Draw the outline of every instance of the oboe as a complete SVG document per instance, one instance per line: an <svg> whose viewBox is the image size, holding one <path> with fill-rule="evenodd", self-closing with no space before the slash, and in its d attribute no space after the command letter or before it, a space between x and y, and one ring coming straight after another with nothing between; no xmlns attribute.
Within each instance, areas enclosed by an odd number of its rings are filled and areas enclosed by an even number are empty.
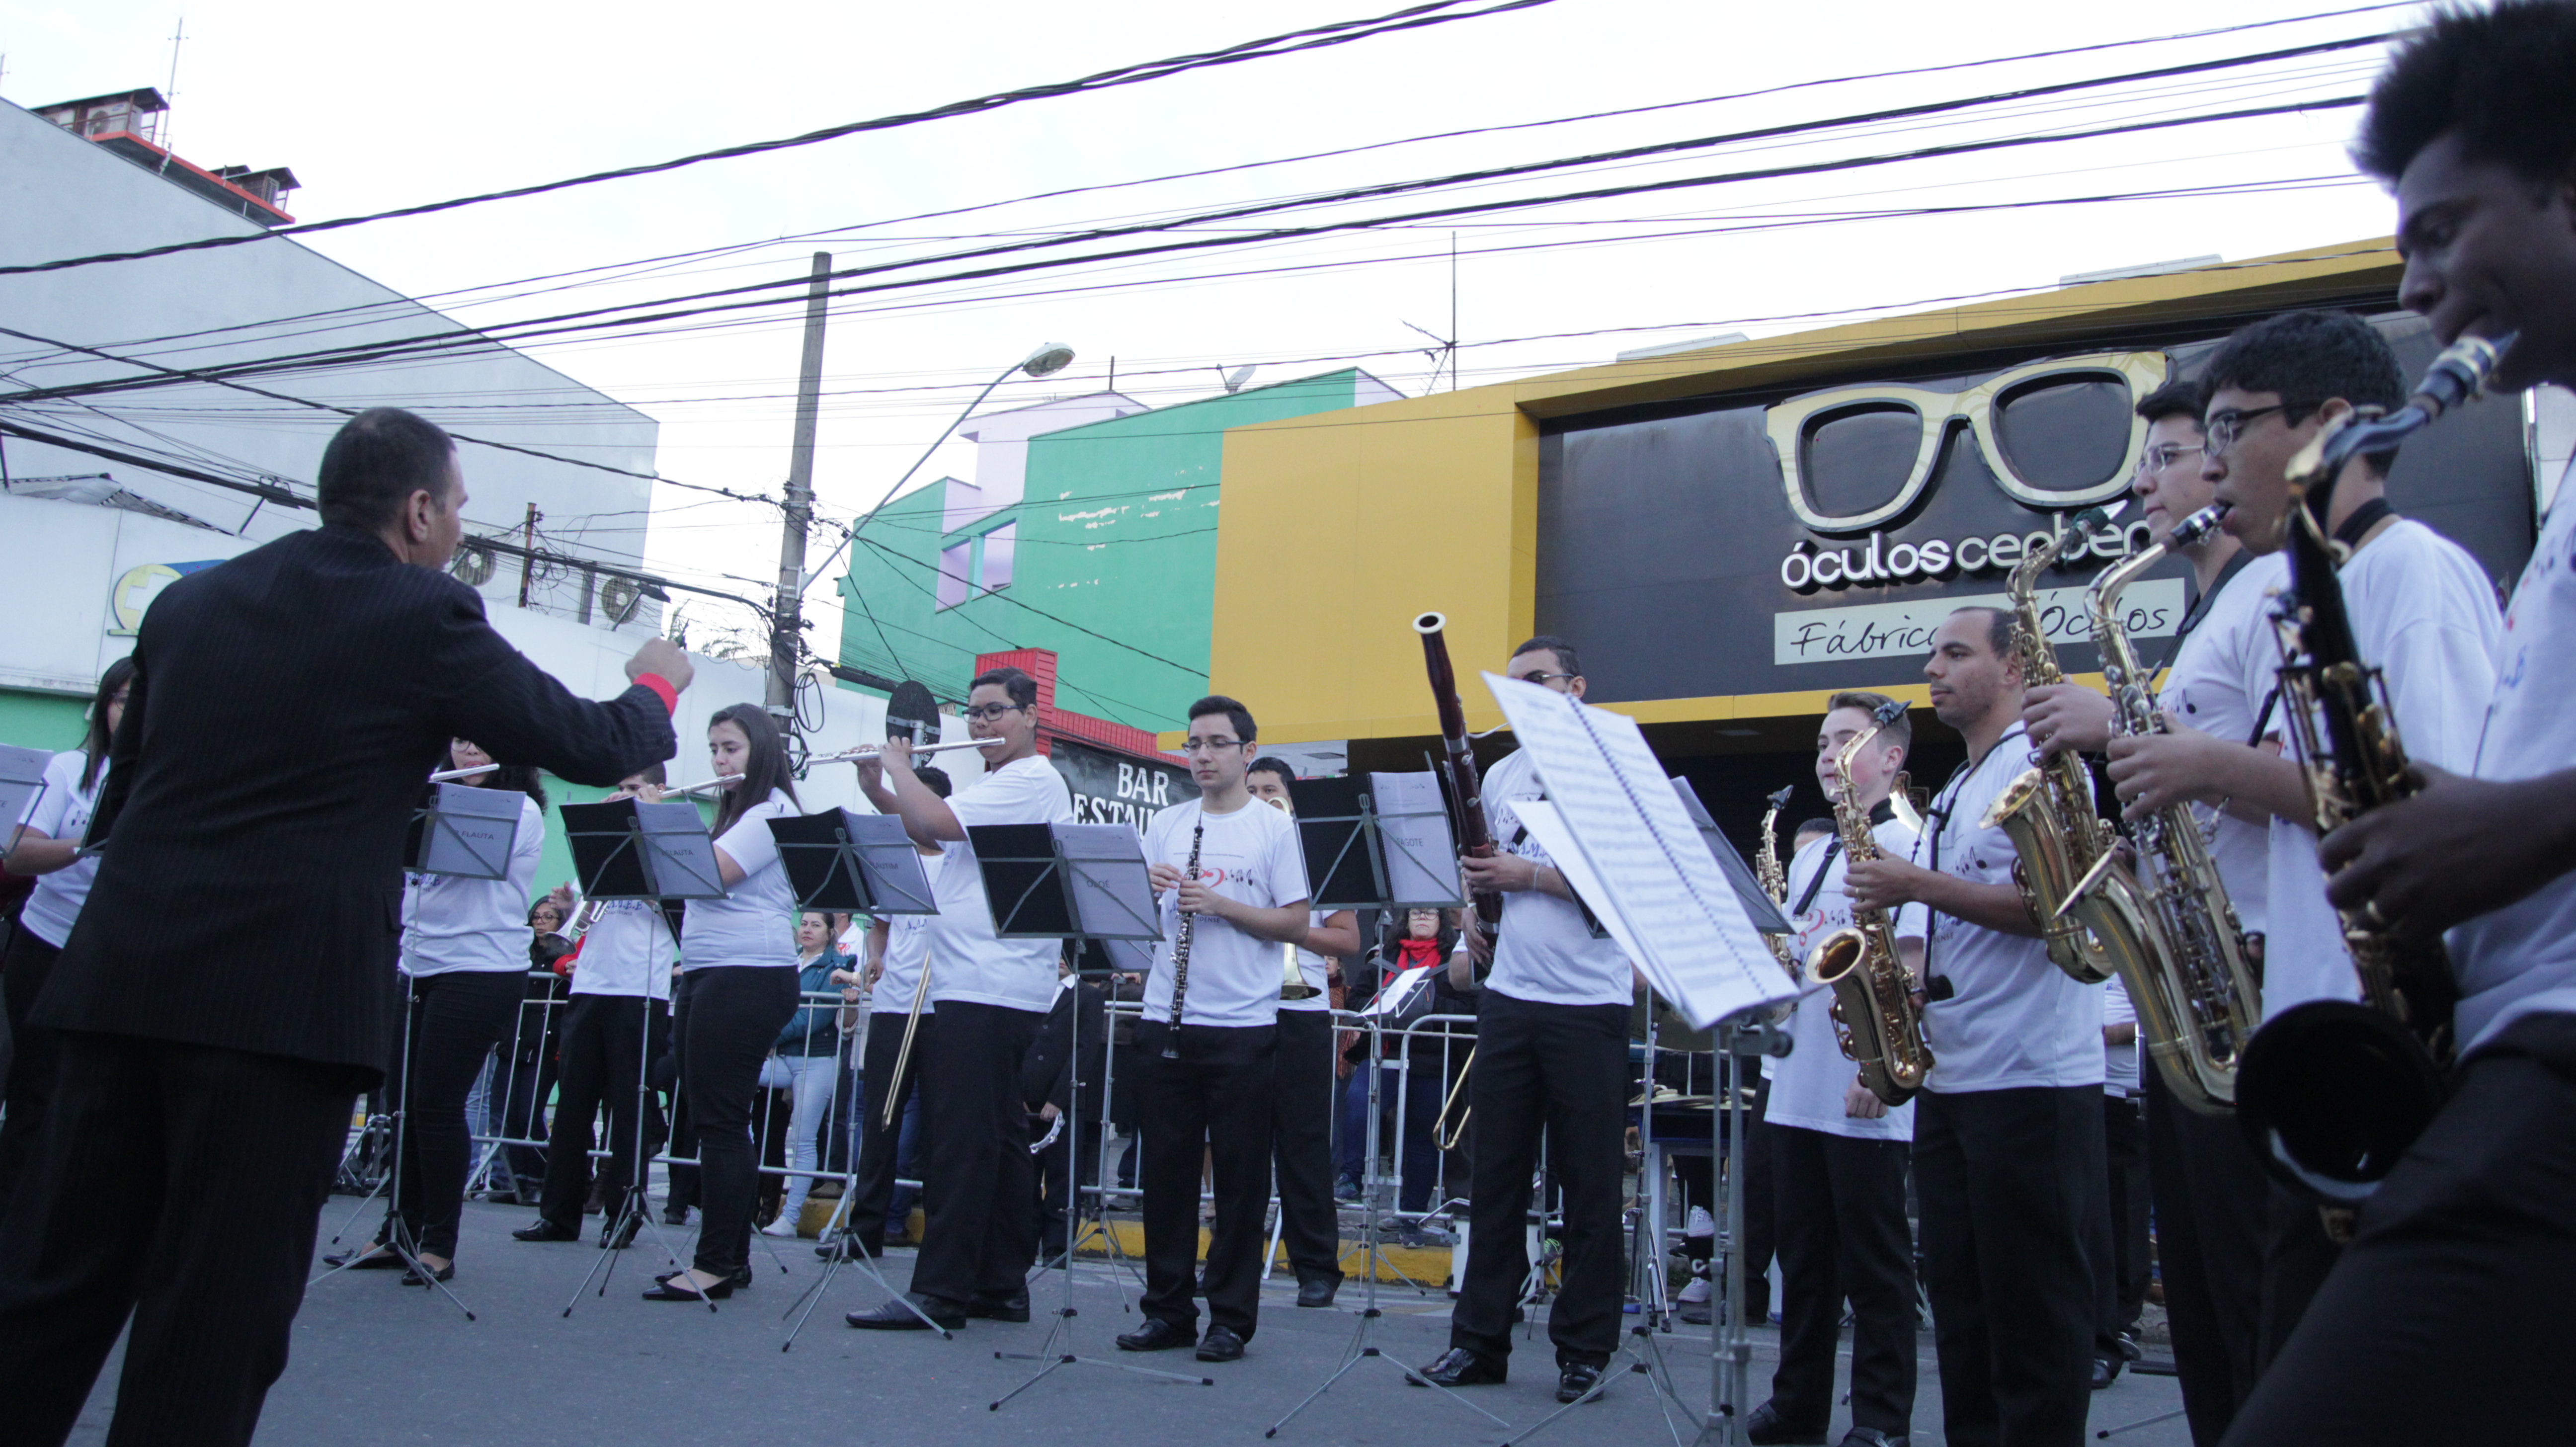
<svg viewBox="0 0 2576 1447"><path fill-rule="evenodd" d="M1195 918L1194 914L1183 910L1179 915L1173 951L1173 986L1167 1033L1162 1050L1164 1059L1178 1059L1177 1042L1182 1022ZM1185 871L1185 878L1194 881L1199 877L1200 847L1204 830L1204 815L1194 827L1192 845Z"/></svg>

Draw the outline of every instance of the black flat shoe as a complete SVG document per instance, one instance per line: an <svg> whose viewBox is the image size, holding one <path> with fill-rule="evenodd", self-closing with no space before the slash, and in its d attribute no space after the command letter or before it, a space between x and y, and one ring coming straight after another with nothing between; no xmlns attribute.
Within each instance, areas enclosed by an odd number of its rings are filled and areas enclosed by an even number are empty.
<svg viewBox="0 0 2576 1447"><path fill-rule="evenodd" d="M579 1231L561 1227L549 1220L541 1218L532 1225L514 1230L511 1234L514 1240L535 1243L560 1242L577 1242L580 1238Z"/></svg>
<svg viewBox="0 0 2576 1447"><path fill-rule="evenodd" d="M328 1267L355 1270L380 1270L407 1269L407 1265L398 1254L380 1245L376 1245L324 1256L325 1263Z"/></svg>
<svg viewBox="0 0 2576 1447"><path fill-rule="evenodd" d="M1031 1320L1030 1295L1024 1290L1008 1298L977 1297L967 1304L964 1314L968 1317L1007 1323L1026 1323Z"/></svg>
<svg viewBox="0 0 2576 1447"><path fill-rule="evenodd" d="M1562 1404L1574 1403L1597 1391L1603 1378L1603 1368L1585 1363L1561 1363L1557 1400Z"/></svg>
<svg viewBox="0 0 2576 1447"><path fill-rule="evenodd" d="M1138 1330L1116 1337L1116 1344L1122 1351L1147 1352L1188 1348L1195 1344L1196 1334L1191 1326L1157 1318L1148 1318Z"/></svg>
<svg viewBox="0 0 2576 1447"><path fill-rule="evenodd" d="M1754 1447L1823 1447L1826 1441L1825 1429L1821 1427L1806 1431L1793 1428L1784 1423L1769 1401L1765 1401L1746 1417L1744 1428L1745 1440Z"/></svg>
<svg viewBox="0 0 2576 1447"><path fill-rule="evenodd" d="M448 1265L438 1268L426 1278L416 1269L406 1270L399 1283L404 1286L424 1286L434 1281L443 1283L452 1280L455 1274L455 1268L452 1260Z"/></svg>
<svg viewBox="0 0 2576 1447"><path fill-rule="evenodd" d="M1198 1343L1195 1355L1197 1360L1203 1362L1229 1362L1241 1360L1245 1352L1245 1344L1242 1338L1229 1328L1212 1322Z"/></svg>
<svg viewBox="0 0 2576 1447"><path fill-rule="evenodd" d="M701 1289L689 1283L684 1272L661 1280L654 1288L641 1292L642 1299L650 1301L694 1302L728 1299L734 1289L734 1282L730 1279L720 1280L709 1287Z"/></svg>
<svg viewBox="0 0 2576 1447"><path fill-rule="evenodd" d="M921 1309L918 1315L901 1300L890 1300L871 1310L845 1314L845 1322L854 1329L889 1331L922 1331L936 1328L952 1332L966 1324L966 1309L936 1297L907 1293L909 1300Z"/></svg>
<svg viewBox="0 0 2576 1447"><path fill-rule="evenodd" d="M1428 1367L1421 1369L1419 1376L1433 1385L1445 1388L1504 1384L1507 1380L1507 1362L1485 1360L1469 1349L1452 1347ZM1408 1384L1420 1386L1424 1383L1408 1375Z"/></svg>
<svg viewBox="0 0 2576 1447"><path fill-rule="evenodd" d="M732 1274L725 1283L730 1289L749 1289L754 1283L754 1275L747 1265ZM656 1274L654 1278L657 1283L667 1283L673 1279L686 1274L686 1268Z"/></svg>
<svg viewBox="0 0 2576 1447"><path fill-rule="evenodd" d="M1342 1278L1340 1273L1308 1269L1297 1272L1299 1284L1296 1305L1302 1308L1323 1308L1332 1306Z"/></svg>

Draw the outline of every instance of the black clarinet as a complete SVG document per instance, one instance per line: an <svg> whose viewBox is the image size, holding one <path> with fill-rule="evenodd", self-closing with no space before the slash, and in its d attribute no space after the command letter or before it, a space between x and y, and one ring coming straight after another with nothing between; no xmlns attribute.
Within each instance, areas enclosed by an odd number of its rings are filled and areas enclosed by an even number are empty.
<svg viewBox="0 0 2576 1447"><path fill-rule="evenodd" d="M1179 915L1173 951L1173 990L1166 1037L1161 1054L1164 1059L1178 1059L1177 1042L1181 1026L1188 979L1188 968L1196 915L1183 910ZM1199 876L1200 846L1204 829L1204 815L1194 827L1192 845L1184 876L1194 882Z"/></svg>

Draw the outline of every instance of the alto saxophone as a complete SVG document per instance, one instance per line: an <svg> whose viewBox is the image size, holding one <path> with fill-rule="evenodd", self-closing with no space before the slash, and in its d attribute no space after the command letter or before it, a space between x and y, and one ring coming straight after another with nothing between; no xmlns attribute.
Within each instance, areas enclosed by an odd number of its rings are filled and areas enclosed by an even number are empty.
<svg viewBox="0 0 2576 1447"><path fill-rule="evenodd" d="M1852 923L1823 939L1808 956L1807 978L1834 991L1831 1017L1842 1053L1857 1064L1863 1085L1889 1106L1903 1105L1920 1089L1934 1061L1923 1034L1921 1013L1913 1001L1913 984L1898 954L1892 921L1886 909L1855 910ZM1859 754L1905 707L1893 700L1874 712L1872 726L1845 745L1838 755L1833 807L1836 826L1848 866L1880 858L1867 807L1861 806L1850 768Z"/></svg>
<svg viewBox="0 0 2576 1447"><path fill-rule="evenodd" d="M2109 955L2135 1006L2146 1051L2181 1104L2208 1115L2233 1108L2238 1058L2261 1019L2260 990L2246 961L2241 928L2191 806L2177 803L2133 824L2135 870L2107 850L2059 908L2087 927ZM2222 505L2204 509L2176 525L2165 544L2146 549L2106 569L2087 590L2087 611L2114 705L2113 734L2142 737L2169 732L2146 668L2140 664L2117 609L2124 589L2174 550L2195 545L2216 530L2227 509Z"/></svg>
<svg viewBox="0 0 2576 1447"><path fill-rule="evenodd" d="M2049 959L2079 983L2094 984L2110 979L2113 969L2109 951L2078 920L2067 918L2063 907L2077 884L2112 846L2113 833L2094 811L2087 768L2072 750L2048 759L2034 755L2034 765L2007 785L1980 821L1980 828L2001 828L2016 845L2013 879L2041 933ZM2014 648L2026 688L2065 682L2054 648L2048 641L2036 601L2036 577L2063 550L2063 537L2054 531L2042 546L2028 550L2007 583L2014 616Z"/></svg>
<svg viewBox="0 0 2576 1447"><path fill-rule="evenodd" d="M1761 823L1761 843L1753 863L1757 882L1774 904L1786 906L1788 894L1785 872L1779 853L1776 826L1777 817L1792 796L1793 787L1785 787L1765 798L1768 806ZM1764 935L1765 942L1794 981L1800 977L1800 969L1792 947L1784 936Z"/></svg>

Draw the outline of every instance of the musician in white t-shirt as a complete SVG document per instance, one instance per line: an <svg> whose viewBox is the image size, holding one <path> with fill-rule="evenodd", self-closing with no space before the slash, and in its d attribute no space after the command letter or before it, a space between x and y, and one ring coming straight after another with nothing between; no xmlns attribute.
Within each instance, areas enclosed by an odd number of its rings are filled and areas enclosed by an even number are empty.
<svg viewBox="0 0 2576 1447"><path fill-rule="evenodd" d="M974 678L965 711L970 737L1004 741L987 752L986 772L942 800L913 773L909 741L890 740L882 756L858 764L859 785L880 811L901 816L915 844L943 848L925 965L940 1025L917 1050L927 1146L926 1179L951 1184L930 1194L924 1241L910 1282L911 1301L942 1328L954 1330L972 1316L1008 1322L1028 1321L1029 1301L1024 1275L1035 1230L1037 1187L1020 1084L1022 1061L1058 994L1059 940L999 938L968 827L982 825L1071 823L1074 817L1069 786L1037 749L1038 685L1026 671L1005 666ZM928 1330L923 1319L901 1301L845 1317L852 1327L876 1330Z"/></svg>
<svg viewBox="0 0 2576 1447"><path fill-rule="evenodd" d="M1954 612L1936 631L1926 672L1934 714L1965 737L1969 759L1935 798L1914 858L1863 861L1848 870L1856 908L1926 905L1934 913L1924 957L1926 1035L1935 1061L1917 1105L1913 1160L1920 1213L1923 1280L1934 1316L1946 1436L1953 1441L2077 1442L2087 1418L2095 1316L2092 1271L2085 1240L2089 1208L2103 1178L2101 989L2074 981L2050 961L2014 877L2015 847L2002 829L1982 823L1991 805L2031 765L2011 613L1970 606Z"/></svg>
<svg viewBox="0 0 2576 1447"><path fill-rule="evenodd" d="M2256 1379L2270 1181L2231 1114L2202 1114L2179 1103L2159 1071L2144 1071L2145 1174L2159 1231L2156 1246L2178 1375L2195 1447L2216 1447ZM2280 555L2256 555L2223 529L2180 551L2192 569L2193 598L2169 651L2157 701L2175 732L2250 749L2271 688L2260 670L2277 664L2278 647L2270 613L2287 571ZM2139 400L2134 410L2148 428L2132 490L2155 543L2164 545L2176 524L2210 506L2216 483L2203 475L2202 386L2195 380L2170 383ZM2267 928L2269 828L2261 812L2222 810L2216 795L2190 804L2245 938L2249 962L2258 966ZM2046 755L2066 748L2094 756L2110 750L2112 702L2096 688L2067 683L2028 689L2023 717L2034 746ZM2123 761L2152 755L2158 740L2123 745Z"/></svg>
<svg viewBox="0 0 2576 1447"><path fill-rule="evenodd" d="M1908 1437L1916 1387L1915 1282L1904 1192L1915 1110L1911 1100L1891 1107L1866 1088L1838 1040L1832 991L1818 986L1799 999L1787 1023L1795 1042L1788 1056L1762 1060L1770 1084L1766 1114L1781 1278L1781 1352L1769 1400L1755 1407L1745 1426L1752 1440L1823 1441L1827 1437L1843 1306L1849 1300L1853 1319L1849 1447L1877 1447ZM1826 938L1852 924L1843 840L1831 834L1800 847L1786 870L1794 958L1804 963ZM1901 713L1852 759L1851 781L1881 855L1903 859L1913 852L1917 832L1894 815L1887 801L1911 746L1911 720ZM1830 800L1839 789L1838 759L1891 699L1877 693L1847 692L1832 696L1817 735L1816 777ZM1896 925L1911 928L1919 951L1922 912L1909 909Z"/></svg>
<svg viewBox="0 0 2576 1447"><path fill-rule="evenodd" d="M1331 1306L1341 1279L1339 1217L1333 1196L1334 1168L1331 1137L1337 1080L1337 1050L1329 987L1334 962L1359 954L1359 932L1354 911L1311 911L1306 942L1295 948L1301 977L1315 993L1301 1000L1281 1000L1278 1009L1272 1124L1272 1160L1281 1213L1281 1243L1298 1283L1297 1305L1316 1308ZM1293 771L1283 759L1255 758L1245 779L1255 799L1274 806L1287 804Z"/></svg>
<svg viewBox="0 0 2576 1447"><path fill-rule="evenodd" d="M2576 723L2566 684L2576 673L2576 505L2562 477L2506 615L2492 692L2467 778L2430 768L2422 793L2363 815L2321 842L2333 903L2422 940L2445 928L2460 993L2453 1020L2459 1062L2449 1100L2360 1210L2356 1233L2300 1328L2240 1416L2234 1440L2250 1444L2329 1442L2365 1447L2433 1441L2557 1441L2576 1418L2576 1379L2560 1367L2549 1323L2576 1292L2576 1131L2576 767ZM2437 340L2518 335L2489 382L2494 392L2576 383L2576 87L2576 10L2554 3L2446 10L2399 44L2361 125L2355 159L2397 193L2403 303L2428 319ZM2417 752L2413 723L2402 721L2409 754Z"/></svg>
<svg viewBox="0 0 2576 1447"><path fill-rule="evenodd" d="M1155 1351L1195 1345L1199 1361L1238 1361L1256 1328L1264 1252L1282 944L1301 945L1310 933L1309 889L1295 826L1287 814L1253 798L1244 781L1257 745L1257 723L1246 707L1231 698L1210 695L1191 706L1184 746L1201 797L1160 810L1147 824L1143 844L1166 931L1147 977L1133 1056L1142 1156L1138 1174L1145 1234L1146 1288L1138 1306L1144 1325L1117 1339L1123 1351ZM1199 1334L1193 1291L1202 1144L1212 1166L1215 1214L1205 1260L1209 1326Z"/></svg>

